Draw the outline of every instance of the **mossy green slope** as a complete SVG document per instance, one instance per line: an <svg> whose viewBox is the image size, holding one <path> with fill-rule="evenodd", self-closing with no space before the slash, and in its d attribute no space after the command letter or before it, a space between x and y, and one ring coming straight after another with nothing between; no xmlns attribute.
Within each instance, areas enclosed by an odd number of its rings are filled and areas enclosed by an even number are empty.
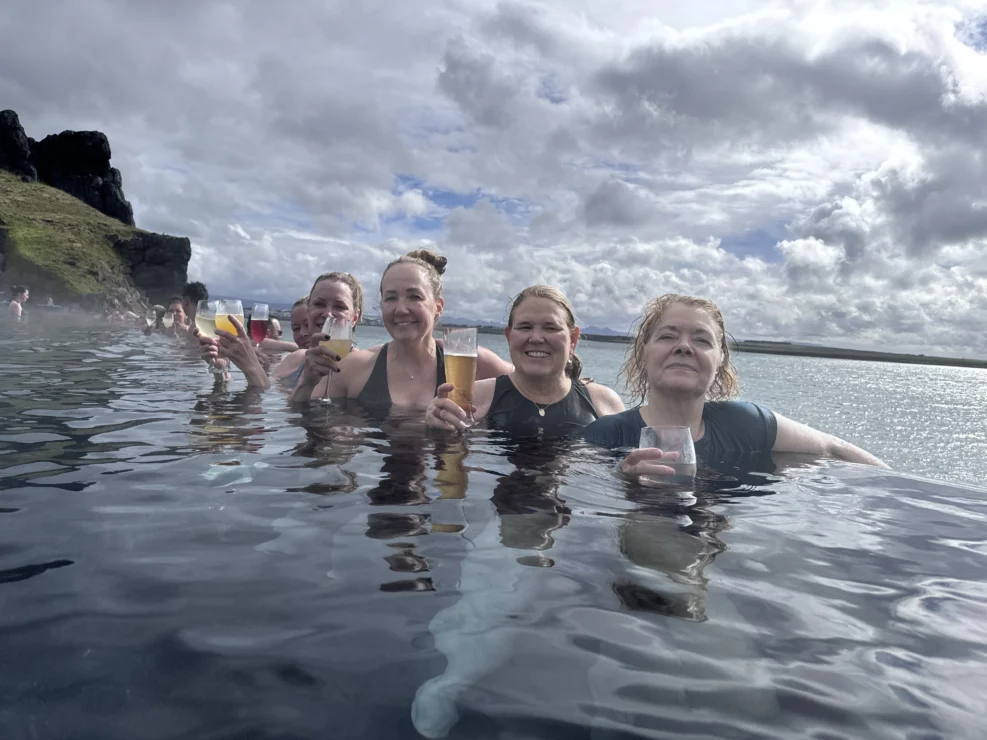
<svg viewBox="0 0 987 740"><path fill-rule="evenodd" d="M129 268L112 246L120 238L126 238L140 231L103 214L67 193L40 183L27 183L9 172L0 171L0 247L6 256L6 269L3 280L4 287L19 283L27 283L38 301L46 294L54 296L61 302L85 301L87 297L106 295L128 283Z"/></svg>

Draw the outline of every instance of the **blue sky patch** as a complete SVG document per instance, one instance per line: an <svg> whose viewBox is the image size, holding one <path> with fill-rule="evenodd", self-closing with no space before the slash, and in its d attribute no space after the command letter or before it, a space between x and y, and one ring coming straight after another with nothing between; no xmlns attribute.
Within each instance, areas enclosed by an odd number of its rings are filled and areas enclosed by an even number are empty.
<svg viewBox="0 0 987 740"><path fill-rule="evenodd" d="M721 237L720 246L725 250L739 257L755 257L767 262L777 263L781 261L781 255L775 247L778 242L790 237L786 222L778 221L761 227Z"/></svg>

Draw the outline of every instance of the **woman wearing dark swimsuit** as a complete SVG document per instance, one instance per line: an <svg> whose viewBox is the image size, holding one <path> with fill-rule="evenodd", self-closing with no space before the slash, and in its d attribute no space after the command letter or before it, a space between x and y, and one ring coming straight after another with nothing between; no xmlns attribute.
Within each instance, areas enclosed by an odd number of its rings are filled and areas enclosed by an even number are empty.
<svg viewBox="0 0 987 740"><path fill-rule="evenodd" d="M441 279L447 260L427 249L418 249L391 262L384 271L380 285L382 321L393 341L369 350L354 352L336 365L327 349L317 347L307 350L305 368L291 397L291 401L306 401L325 392L325 375L339 367L329 389L332 397L354 398L365 407L375 410L388 410L392 406L424 409L445 380L442 347L431 335L444 307ZM481 348L478 354L477 378L492 378L511 370L510 365L489 350Z"/></svg>
<svg viewBox="0 0 987 740"><path fill-rule="evenodd" d="M473 396L476 420L487 418L489 426L505 429L516 434L536 434L549 429L562 432L580 430L600 417L622 411L624 407L619 397L612 389L594 382L580 380L582 365L575 353L579 333L571 304L559 290L545 285L527 287L513 302L505 331L514 370L494 379L477 380ZM447 397L454 387L450 383L439 387L437 397L430 403L426 413L426 421L429 425L449 429L464 429L465 412Z"/></svg>

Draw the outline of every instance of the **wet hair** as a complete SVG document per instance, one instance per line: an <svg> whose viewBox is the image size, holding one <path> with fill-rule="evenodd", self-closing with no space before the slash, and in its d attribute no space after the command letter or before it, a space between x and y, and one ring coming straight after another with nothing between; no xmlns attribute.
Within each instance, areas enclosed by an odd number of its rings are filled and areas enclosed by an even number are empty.
<svg viewBox="0 0 987 740"><path fill-rule="evenodd" d="M361 283L351 274L343 272L331 272L320 275L313 284L308 297L299 300L293 305L293 309L302 303L307 303L311 294L319 283L325 281L330 281L339 282L349 287L353 297L355 311L358 312L360 321L362 321L364 304L363 292Z"/></svg>
<svg viewBox="0 0 987 740"><path fill-rule="evenodd" d="M707 299L677 294L666 294L649 302L643 312L627 358L620 371L619 377L623 378L628 390L637 401L642 402L648 398L649 384L644 358L646 347L659 325L663 315L669 306L675 303L705 310L719 329L719 348L723 358L710 387L706 393L706 401L728 400L739 393L739 384L736 371L731 361L729 344L722 314L715 304Z"/></svg>
<svg viewBox="0 0 987 740"><path fill-rule="evenodd" d="M571 332L577 328L576 320L573 307L565 295L559 289L546 285L534 285L526 288L513 299L509 312L508 321L508 326L513 328L513 323L515 311L526 298L542 298L552 301L562 309L565 315L566 323ZM567 361L565 368L566 375L573 380L579 379L582 372L582 363L574 351Z"/></svg>
<svg viewBox="0 0 987 740"><path fill-rule="evenodd" d="M382 295L383 276L394 266L401 264L413 264L423 269L427 275L435 299L442 298L442 286L441 277L444 273L448 262L447 258L438 254L432 250L425 248L420 248L410 252L405 255L394 260L387 265L382 274L380 291Z"/></svg>
<svg viewBox="0 0 987 740"><path fill-rule="evenodd" d="M168 300L167 305L168 307L176 303L182 304L182 296L173 296Z"/></svg>
<svg viewBox="0 0 987 740"><path fill-rule="evenodd" d="M12 286L10 290L11 290L11 294L15 297L25 292L29 291L28 286Z"/></svg>
<svg viewBox="0 0 987 740"><path fill-rule="evenodd" d="M197 281L186 283L182 293L182 298L188 298L193 304L203 300L208 300L209 296L208 290L204 284Z"/></svg>

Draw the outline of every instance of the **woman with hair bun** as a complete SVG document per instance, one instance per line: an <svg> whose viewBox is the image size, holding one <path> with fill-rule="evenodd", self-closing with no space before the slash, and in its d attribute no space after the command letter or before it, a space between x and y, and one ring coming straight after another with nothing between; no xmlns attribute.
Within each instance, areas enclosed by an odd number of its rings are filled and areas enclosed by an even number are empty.
<svg viewBox="0 0 987 740"><path fill-rule="evenodd" d="M624 407L619 397L612 389L594 382L580 380L582 365L575 352L579 337L573 307L562 292L550 286L536 285L524 289L512 303L505 332L514 369L496 378L475 383L473 395L475 420L486 418L489 426L504 429L516 435L531 435L546 430L561 432L580 430L600 417L622 411ZM437 396L427 408L426 423L439 428L461 429L466 427L466 413L448 397L454 388L450 383L439 387Z"/></svg>
<svg viewBox="0 0 987 740"><path fill-rule="evenodd" d="M383 273L380 285L381 314L384 326L393 340L369 351L355 352L338 363L338 370L328 389L332 397L352 398L375 414L386 413L392 406L425 408L434 396L438 387L445 383L443 346L431 336L444 308L441 278L448 260L428 249L417 249L389 263ZM336 364L327 362L324 356L330 351L320 346L306 351L305 369L291 396L291 401L303 401L324 396L328 373L335 371ZM488 349L479 348L476 379L492 378L509 371L512 367ZM315 333L313 339L325 338Z"/></svg>
<svg viewBox="0 0 987 740"><path fill-rule="evenodd" d="M622 372L631 394L645 404L595 422L584 431L588 442L611 448L638 447L641 430L646 426L688 426L691 430L697 456L714 465L725 460L774 452L808 454L885 467L878 458L846 441L781 416L757 404L731 400L738 392L737 374L730 360L730 351L722 314L714 303L706 299L669 293L647 304ZM651 476L674 475L673 467L663 464L664 452L655 448L634 449L620 464L621 472L629 476Z"/></svg>

